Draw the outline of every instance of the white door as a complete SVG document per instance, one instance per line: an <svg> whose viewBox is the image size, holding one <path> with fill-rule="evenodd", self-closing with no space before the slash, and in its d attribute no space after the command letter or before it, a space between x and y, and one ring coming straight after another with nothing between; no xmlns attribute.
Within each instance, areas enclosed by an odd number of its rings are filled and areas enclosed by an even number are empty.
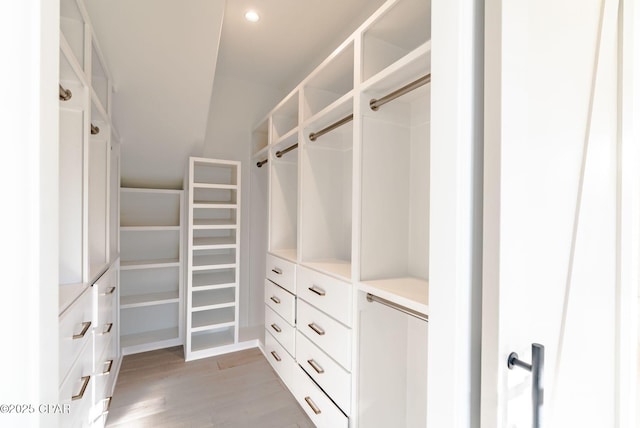
<svg viewBox="0 0 640 428"><path fill-rule="evenodd" d="M638 118L631 120L638 92L631 81L639 44L633 51L633 20L632 0L487 0L485 20L485 126L483 279L482 386L482 427L528 428L532 426L531 374L522 368L507 369L507 356L514 351L526 362L531 364L531 343L545 345L544 390L541 424L544 428L633 427L635 370L633 361L636 343L634 318L638 276L638 169Z"/></svg>

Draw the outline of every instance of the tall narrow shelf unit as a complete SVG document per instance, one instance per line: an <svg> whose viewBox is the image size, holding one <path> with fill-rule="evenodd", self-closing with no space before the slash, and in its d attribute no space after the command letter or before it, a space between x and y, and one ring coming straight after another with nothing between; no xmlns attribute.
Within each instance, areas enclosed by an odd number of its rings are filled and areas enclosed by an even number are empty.
<svg viewBox="0 0 640 428"><path fill-rule="evenodd" d="M253 175L266 178L267 189L268 225L265 276L265 356L317 427L347 427L426 426L426 409L429 265L430 136L431 2L423 0L388 0L267 115L254 130L253 151L254 168L268 170ZM252 200L264 207L261 194Z"/></svg>
<svg viewBox="0 0 640 428"><path fill-rule="evenodd" d="M186 340L185 355L186 361L228 352L238 343L239 329L239 308L240 214L241 189L240 184L241 162L191 157L188 168L188 192L187 289Z"/></svg>
<svg viewBox="0 0 640 428"><path fill-rule="evenodd" d="M120 222L121 268L120 315L121 325L121 346L124 355L179 345L183 344L183 290L183 204L183 190L135 188L121 188L121 218Z"/></svg>

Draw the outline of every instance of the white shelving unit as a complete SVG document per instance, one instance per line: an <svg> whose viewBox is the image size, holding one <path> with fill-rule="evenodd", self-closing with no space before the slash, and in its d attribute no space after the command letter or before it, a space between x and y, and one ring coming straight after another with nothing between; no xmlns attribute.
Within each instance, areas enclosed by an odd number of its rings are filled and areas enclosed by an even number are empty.
<svg viewBox="0 0 640 428"><path fill-rule="evenodd" d="M186 336L185 359L191 360L227 352L239 341L239 273L240 212L241 190L240 183L241 169L240 162L192 157L189 161L188 174L188 188L187 289Z"/></svg>
<svg viewBox="0 0 640 428"><path fill-rule="evenodd" d="M253 196L255 206L262 207L266 188L268 212L267 254L265 304L270 305L269 296L280 293L276 298L293 304L296 317L284 321L268 311L265 315L265 355L317 427L358 426L426 426L427 343L429 304L430 127L431 3L423 0L388 0L267 115L254 130L254 177L266 180L266 186L253 185L263 193ZM386 102L375 110L370 107L371 100L384 98ZM298 149L279 157L277 153L296 144ZM274 322L286 327L281 334L269 326ZM323 334L308 328L309 323L323 326Z"/></svg>
<svg viewBox="0 0 640 428"><path fill-rule="evenodd" d="M183 190L131 188L121 188L120 242L122 255L121 266L120 316L121 324L121 345L123 354L131 354L183 344L183 299L182 295L183 285L183 204Z"/></svg>

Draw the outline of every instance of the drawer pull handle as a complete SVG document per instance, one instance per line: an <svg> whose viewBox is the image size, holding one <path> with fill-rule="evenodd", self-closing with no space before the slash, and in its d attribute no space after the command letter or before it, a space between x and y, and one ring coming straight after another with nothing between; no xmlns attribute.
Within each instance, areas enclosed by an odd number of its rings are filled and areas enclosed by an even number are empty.
<svg viewBox="0 0 640 428"><path fill-rule="evenodd" d="M308 359L310 360L307 360L308 364L319 374L320 374L324 373L324 369L316 362L312 359Z"/></svg>
<svg viewBox="0 0 640 428"><path fill-rule="evenodd" d="M282 275L282 271L281 269L276 267L277 268L273 268L272 271L273 272L278 275Z"/></svg>
<svg viewBox="0 0 640 428"><path fill-rule="evenodd" d="M271 299L274 303L279 304L281 303L281 301L278 297L274 296L272 296L271 298L270 296L270 301Z"/></svg>
<svg viewBox="0 0 640 428"><path fill-rule="evenodd" d="M106 328L103 332L103 334L107 334L111 332L113 325L113 323L107 323L109 324L105 324Z"/></svg>
<svg viewBox="0 0 640 428"><path fill-rule="evenodd" d="M309 396L308 396L304 398L304 399L315 414L317 415L321 413L321 411L312 400Z"/></svg>
<svg viewBox="0 0 640 428"><path fill-rule="evenodd" d="M110 295L114 293L116 289L116 287L114 286L110 287L105 293L105 295Z"/></svg>
<svg viewBox="0 0 640 428"><path fill-rule="evenodd" d="M272 324L271 325L272 329L276 331L277 333L281 333L282 332L281 328L276 324L274 323Z"/></svg>
<svg viewBox="0 0 640 428"><path fill-rule="evenodd" d="M312 286L307 289L320 296L325 296L325 294L326 294L324 290L320 288L315 285Z"/></svg>
<svg viewBox="0 0 640 428"><path fill-rule="evenodd" d="M106 403L106 405L102 414L102 415L106 415L110 410L111 405L113 396L112 398L112 396L105 399Z"/></svg>
<svg viewBox="0 0 640 428"><path fill-rule="evenodd" d="M325 335L325 331L314 323L312 323L308 324L309 329L310 328L316 333L321 336L324 335Z"/></svg>
<svg viewBox="0 0 640 428"><path fill-rule="evenodd" d="M277 362L280 362L281 361L281 357L279 357L277 353L275 352L277 351L271 351L271 355L274 357Z"/></svg>
<svg viewBox="0 0 640 428"><path fill-rule="evenodd" d="M107 375L110 374L114 360L112 359L106 362L103 364L108 365L106 370L102 372L103 375Z"/></svg>
<svg viewBox="0 0 640 428"><path fill-rule="evenodd" d="M73 337L74 340L78 339L82 339L85 336L91 325L91 324L90 320L89 322L83 322L82 325L83 326L82 331L78 334L74 334Z"/></svg>
<svg viewBox="0 0 640 428"><path fill-rule="evenodd" d="M78 395L75 395L71 397L72 401L78 400L82 399L85 393L88 386L90 380L90 376L85 376L81 378L81 379L83 383L80 391Z"/></svg>

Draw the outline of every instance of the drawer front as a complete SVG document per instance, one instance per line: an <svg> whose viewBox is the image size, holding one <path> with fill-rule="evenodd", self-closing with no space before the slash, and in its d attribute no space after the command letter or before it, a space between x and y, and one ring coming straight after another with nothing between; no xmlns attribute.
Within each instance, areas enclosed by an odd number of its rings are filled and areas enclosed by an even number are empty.
<svg viewBox="0 0 640 428"><path fill-rule="evenodd" d="M352 318L352 286L351 284L303 267L299 267L298 271L297 286L297 296L338 320L347 326L351 326Z"/></svg>
<svg viewBox="0 0 640 428"><path fill-rule="evenodd" d="M351 330L307 303L299 299L298 305L297 320L298 320L297 329L321 349L340 364L341 366L349 371L351 370Z"/></svg>
<svg viewBox="0 0 640 428"><path fill-rule="evenodd" d="M349 372L344 369L319 348L303 335L298 333L296 340L296 359L298 363L316 382L347 415L350 415L351 383L351 376Z"/></svg>
<svg viewBox="0 0 640 428"><path fill-rule="evenodd" d="M266 263L266 277L275 283L294 294L296 293L296 264L290 262L274 256L270 254L267 254Z"/></svg>
<svg viewBox="0 0 640 428"><path fill-rule="evenodd" d="M92 390L95 379L93 372L92 346L88 342L87 345L83 348L77 361L72 366L66 379L60 388L59 402L64 408L68 408L69 412L60 414L60 427L81 427L88 426L92 404Z"/></svg>
<svg viewBox="0 0 640 428"><path fill-rule="evenodd" d="M112 342L117 334L115 323L111 322L106 322L98 325L95 331L95 355L102 355L106 349L108 344Z"/></svg>
<svg viewBox="0 0 640 428"><path fill-rule="evenodd" d="M296 378L296 383L293 395L317 428L348 428L348 419L339 409L327 396L307 375L299 366L295 368L299 372Z"/></svg>
<svg viewBox="0 0 640 428"><path fill-rule="evenodd" d="M295 356L295 328L293 327L275 312L267 306L265 308L265 327L280 344L285 348L287 352L293 356Z"/></svg>
<svg viewBox="0 0 640 428"><path fill-rule="evenodd" d="M295 311L296 301L295 296L268 280L265 280L265 303L283 318L291 325L295 325Z"/></svg>
<svg viewBox="0 0 640 428"><path fill-rule="evenodd" d="M90 286L62 315L59 320L59 378L62 383L66 377L73 363L76 361L85 345L92 341L94 322L92 298L92 293L93 289Z"/></svg>
<svg viewBox="0 0 640 428"><path fill-rule="evenodd" d="M274 338L268 330L265 332L265 351L267 359L278 375L289 389L289 390L293 391L294 381L294 370L298 368L294 360L280 344Z"/></svg>

